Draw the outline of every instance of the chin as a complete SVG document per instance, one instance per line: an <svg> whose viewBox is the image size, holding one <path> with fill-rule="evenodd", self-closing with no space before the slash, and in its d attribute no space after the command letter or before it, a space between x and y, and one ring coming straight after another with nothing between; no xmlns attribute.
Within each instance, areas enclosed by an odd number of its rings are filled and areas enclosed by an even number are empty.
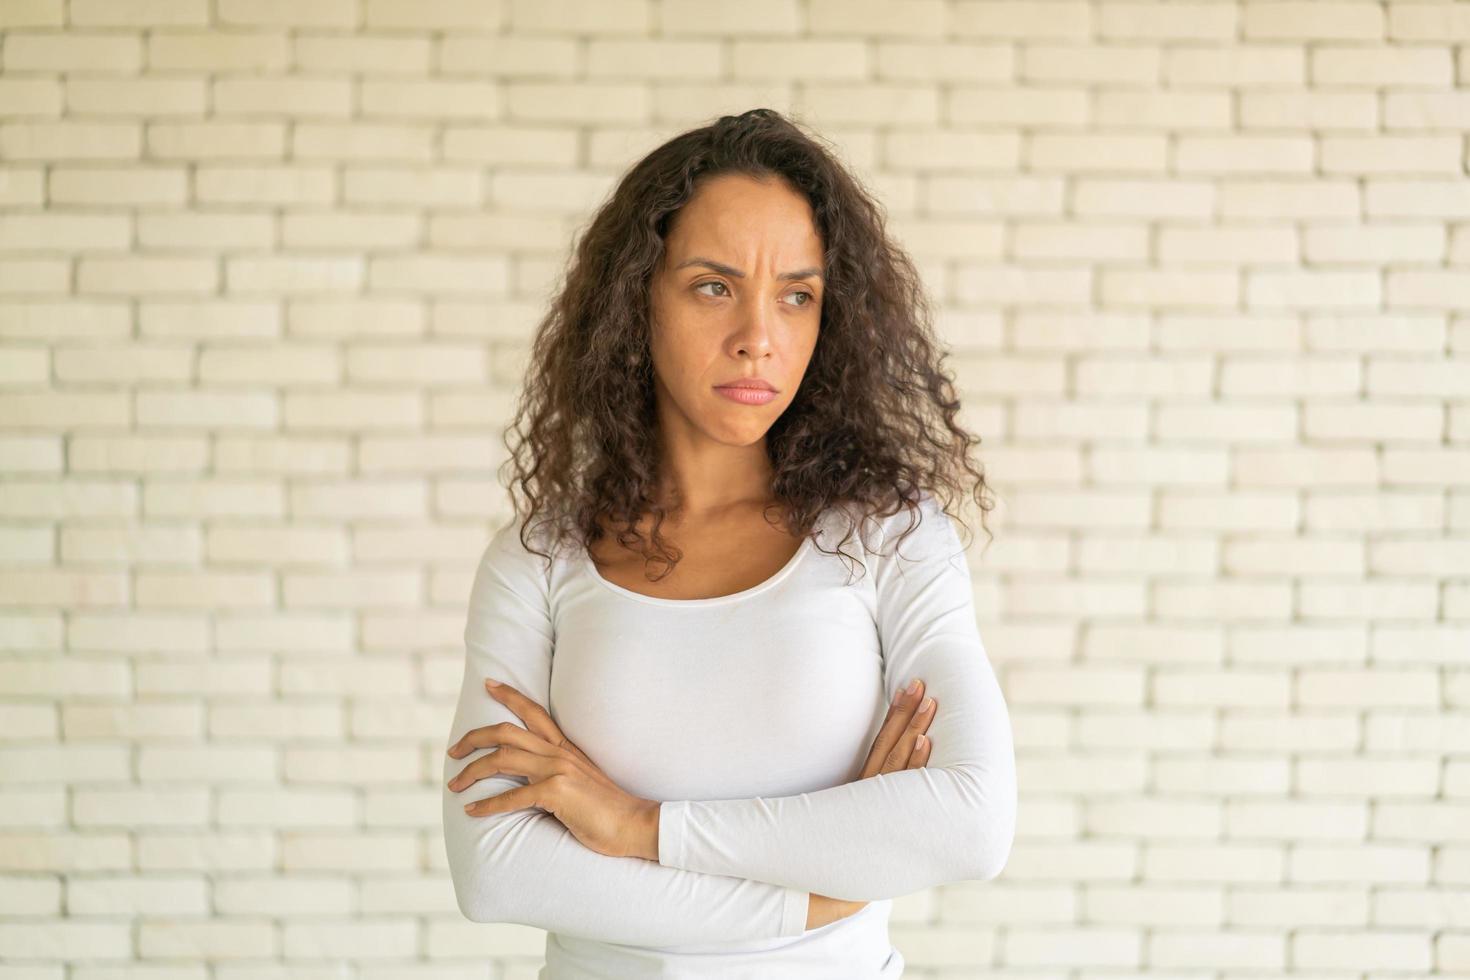
<svg viewBox="0 0 1470 980"><path fill-rule="evenodd" d="M746 427L740 432L731 432L727 430L705 428L706 434L714 441L727 446L742 448L754 445L762 441L769 430L769 425L758 428L752 427Z"/></svg>

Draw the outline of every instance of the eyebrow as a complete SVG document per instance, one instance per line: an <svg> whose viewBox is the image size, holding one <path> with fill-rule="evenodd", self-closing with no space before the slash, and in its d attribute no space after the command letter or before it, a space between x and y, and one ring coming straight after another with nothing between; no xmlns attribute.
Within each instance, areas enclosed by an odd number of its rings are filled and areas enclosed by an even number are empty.
<svg viewBox="0 0 1470 980"><path fill-rule="evenodd" d="M731 266L706 258L696 256L685 260L675 267L675 271L693 265L703 265L714 271L737 278L744 278L746 274ZM814 278L825 280L820 269L813 267L778 274L777 278L783 280L796 280Z"/></svg>

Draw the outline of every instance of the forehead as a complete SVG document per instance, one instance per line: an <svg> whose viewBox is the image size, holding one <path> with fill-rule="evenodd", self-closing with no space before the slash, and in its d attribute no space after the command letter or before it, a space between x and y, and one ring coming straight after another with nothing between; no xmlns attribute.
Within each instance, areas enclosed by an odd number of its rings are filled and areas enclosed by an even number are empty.
<svg viewBox="0 0 1470 980"><path fill-rule="evenodd" d="M761 181L742 175L724 175L701 186L675 217L668 237L667 256L676 262L695 254L727 260L770 254L787 260L817 263L822 259L822 243L815 227L813 212L806 198L783 181L773 178Z"/></svg>

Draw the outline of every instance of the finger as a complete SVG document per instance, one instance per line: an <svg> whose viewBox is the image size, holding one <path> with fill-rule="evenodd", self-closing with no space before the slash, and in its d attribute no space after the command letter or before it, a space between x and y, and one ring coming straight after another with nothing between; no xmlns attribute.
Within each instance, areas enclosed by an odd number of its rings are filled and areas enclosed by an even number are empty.
<svg viewBox="0 0 1470 980"><path fill-rule="evenodd" d="M450 749L448 754L456 758L468 754L474 750L504 744L518 745L525 748L546 753L551 752L554 747L538 736L511 722L501 722L472 729L464 734Z"/></svg>
<svg viewBox="0 0 1470 980"><path fill-rule="evenodd" d="M913 705L903 717L904 725L898 732L883 762L882 772L902 771L906 766L913 749L916 734L927 726L927 717L922 714L924 704L918 700L923 696L924 687L921 682L919 691L915 692ZM931 699L924 698L925 703Z"/></svg>
<svg viewBox="0 0 1470 980"><path fill-rule="evenodd" d="M513 788L504 792L464 806L465 813L476 817L519 810L524 808L541 806L546 790L543 782L533 782L526 785Z"/></svg>
<svg viewBox="0 0 1470 980"><path fill-rule="evenodd" d="M553 745L560 745L568 741L550 716L535 702L508 685L492 686L487 679L485 685L486 690L509 708L524 724L522 730L528 731ZM447 748L447 754L456 758L466 754L473 747L464 740L472 734L483 729L475 729ZM494 728L493 724L483 728Z"/></svg>
<svg viewBox="0 0 1470 980"><path fill-rule="evenodd" d="M487 677L485 687L490 696L501 702L523 721L527 729L553 745L560 745L568 740L544 707L509 684L492 685Z"/></svg>
<svg viewBox="0 0 1470 980"><path fill-rule="evenodd" d="M909 760L908 768L919 768L926 765L930 754L932 743L926 736L921 734L917 737L914 751Z"/></svg>
<svg viewBox="0 0 1470 980"><path fill-rule="evenodd" d="M935 700L926 696L910 719L909 723L885 761L885 772L900 771L910 767L910 763L919 735L926 731L935 711Z"/></svg>
<svg viewBox="0 0 1470 980"><path fill-rule="evenodd" d="M557 759L516 746L505 745L471 763L445 785L455 792L460 792L482 779L496 775L524 776L534 783L544 779L558 771Z"/></svg>
<svg viewBox="0 0 1470 980"><path fill-rule="evenodd" d="M873 744L862 772L862 778L884 771L883 766L888 763L912 717L914 708L918 704L925 687L921 680L918 690L911 694L902 688L893 702Z"/></svg>
<svg viewBox="0 0 1470 980"><path fill-rule="evenodd" d="M910 723L908 734L917 735L927 732L928 728L937 712L937 701L931 696L927 696L919 705Z"/></svg>
<svg viewBox="0 0 1470 980"><path fill-rule="evenodd" d="M506 761L502 753L513 751L548 759L557 757L556 750L541 739L510 723L500 723L471 731L461 741L471 749L494 747L493 751L467 764L446 785L458 792L482 778L505 770ZM521 776L527 773L517 771Z"/></svg>

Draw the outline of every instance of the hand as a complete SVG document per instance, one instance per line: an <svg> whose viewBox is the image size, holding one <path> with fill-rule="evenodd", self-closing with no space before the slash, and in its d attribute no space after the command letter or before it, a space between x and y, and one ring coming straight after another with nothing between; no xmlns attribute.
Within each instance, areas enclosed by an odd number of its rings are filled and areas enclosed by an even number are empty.
<svg viewBox="0 0 1470 980"><path fill-rule="evenodd" d="M925 734L937 711L937 704L932 698L928 700L927 710L920 710L924 701L925 684L920 680L917 690L911 694L902 689L890 708L888 714L875 739L859 778L924 766L929 759L932 744Z"/></svg>
<svg viewBox="0 0 1470 980"><path fill-rule="evenodd" d="M477 748L497 746L495 750L470 763L446 785L457 793L483 778L498 774L525 776L529 782L465 807L471 816L482 816L535 806L554 815L585 847L610 856L647 856L647 828L656 826L659 802L637 797L623 790L562 733L546 709L509 685L492 685L486 682L486 690L525 723L525 729L508 721L471 730L447 750L455 759Z"/></svg>
<svg viewBox="0 0 1470 980"><path fill-rule="evenodd" d="M924 685L921 679L918 689L912 694L902 690L890 708L888 714L876 737L859 778L925 766L930 756L931 744L925 734L937 711L937 703L930 699L927 710L919 711L924 699ZM806 930L818 928L854 914L866 906L867 902L841 900L818 894L810 893Z"/></svg>
<svg viewBox="0 0 1470 980"><path fill-rule="evenodd" d="M805 929L809 930L822 927L854 914L863 908L869 903L858 901L845 901L814 893L809 896L808 912Z"/></svg>

